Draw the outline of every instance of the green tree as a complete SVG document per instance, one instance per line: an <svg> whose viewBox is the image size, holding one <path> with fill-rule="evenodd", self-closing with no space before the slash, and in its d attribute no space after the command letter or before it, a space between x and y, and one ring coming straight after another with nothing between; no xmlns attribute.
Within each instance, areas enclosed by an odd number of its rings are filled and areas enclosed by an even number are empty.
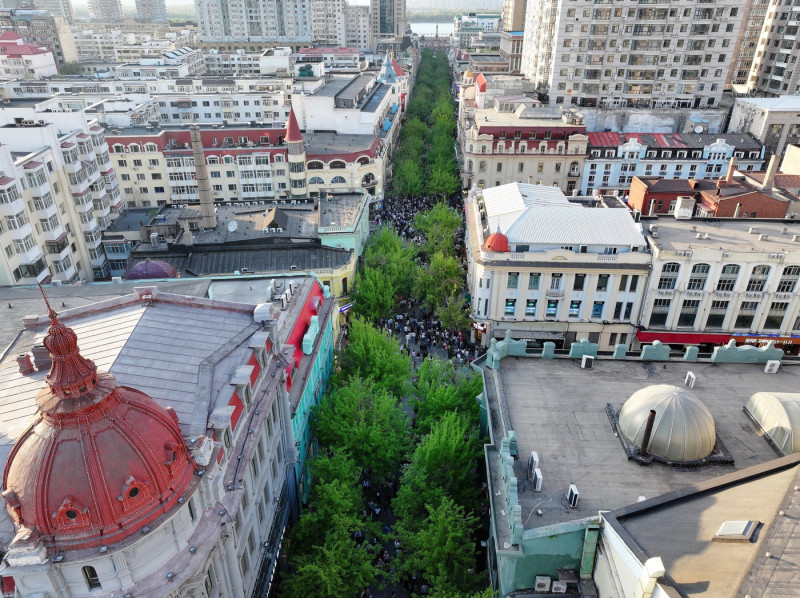
<svg viewBox="0 0 800 598"><path fill-rule="evenodd" d="M285 580L283 594L287 598L306 598L310 596L321 598L331 598L356 597L361 589L370 585L375 581L379 571L372 563L374 558L372 547L359 548L348 531L341 528L335 528L326 538L324 543L313 552L299 556L293 562L296 572Z"/></svg>
<svg viewBox="0 0 800 598"><path fill-rule="evenodd" d="M414 227L426 237L425 252L432 256L438 252L448 256L454 254L455 233L461 225L461 219L458 213L443 202L439 202L429 210L417 214L414 218Z"/></svg>
<svg viewBox="0 0 800 598"><path fill-rule="evenodd" d="M418 266L414 260L415 251L407 242L402 240L396 232L388 227L383 227L373 234L364 254L365 268L375 268L391 280L396 295L407 298L412 292Z"/></svg>
<svg viewBox="0 0 800 598"><path fill-rule="evenodd" d="M443 360L427 360L418 370L414 396L410 401L416 412L416 429L421 434L427 434L435 423L440 420L448 413L455 413L465 416L471 427L477 429L479 424L480 408L477 399L482 390L481 378L472 371L466 373L457 371L452 362Z"/></svg>
<svg viewBox="0 0 800 598"><path fill-rule="evenodd" d="M481 445L476 430L465 416L454 412L444 413L441 419L433 424L430 432L415 449L410 463L402 475L397 496L393 502L393 508L398 517L410 528L414 521L421 522L426 515L426 505L436 505L442 497L449 497L468 509L476 505L477 495L475 472L476 463L481 451Z"/></svg>
<svg viewBox="0 0 800 598"><path fill-rule="evenodd" d="M461 182L457 175L452 169L448 168L434 167L431 170L427 185L428 194L441 197L448 197L453 195L461 190Z"/></svg>
<svg viewBox="0 0 800 598"><path fill-rule="evenodd" d="M406 159L399 162L395 167L392 182L397 192L403 195L420 195L424 188L423 171L420 165L415 161L410 159Z"/></svg>
<svg viewBox="0 0 800 598"><path fill-rule="evenodd" d="M428 514L421 526L409 529L400 522L398 529L400 541L404 548L401 564L401 570L408 574L419 571L424 579L428 580L433 588L446 592L475 590L478 580L474 574L475 558L475 548L473 536L478 518L467 513L464 508L449 498L444 498L434 505L427 505Z"/></svg>
<svg viewBox="0 0 800 598"><path fill-rule="evenodd" d="M411 370L409 357L402 354L396 339L391 338L359 317L355 317L351 322L347 345L341 356L341 369L336 381L339 386L346 384L346 380L353 377L374 381L376 389L384 389L396 398L402 397L408 385Z"/></svg>
<svg viewBox="0 0 800 598"><path fill-rule="evenodd" d="M461 330L468 328L470 322L469 317L469 307L465 303L463 295L454 288L453 292L449 295L437 309L437 314L443 326L450 329Z"/></svg>
<svg viewBox="0 0 800 598"><path fill-rule="evenodd" d="M395 301L394 297L395 293L393 281L378 269L372 268L366 268L357 275L354 296L355 301L354 312L372 321L376 321L391 314Z"/></svg>
<svg viewBox="0 0 800 598"><path fill-rule="evenodd" d="M415 138L424 139L428 133L428 128L419 118L414 118L406 121L402 126L399 137L401 143L411 138Z"/></svg>
<svg viewBox="0 0 800 598"><path fill-rule="evenodd" d="M359 469L367 469L373 479L382 479L398 469L410 445L407 417L400 403L384 389L378 388L374 381L351 377L347 384L334 390L316 409L316 426L317 436L321 444L348 453Z"/></svg>
<svg viewBox="0 0 800 598"><path fill-rule="evenodd" d="M460 264L457 259L451 256L446 256L440 251L432 255L428 267L418 269L415 285L415 295L422 299L426 307L436 311L444 302L446 298L456 290L462 290L464 282L464 275Z"/></svg>

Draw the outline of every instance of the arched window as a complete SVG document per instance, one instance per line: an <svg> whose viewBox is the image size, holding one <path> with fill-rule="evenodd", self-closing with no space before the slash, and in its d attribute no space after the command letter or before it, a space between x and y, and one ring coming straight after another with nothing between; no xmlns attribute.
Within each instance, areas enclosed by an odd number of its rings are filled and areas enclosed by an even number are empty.
<svg viewBox="0 0 800 598"><path fill-rule="evenodd" d="M715 291L728 292L732 291L735 287L740 269L740 265L731 264L727 264L722 267Z"/></svg>
<svg viewBox="0 0 800 598"><path fill-rule="evenodd" d="M338 160L336 160L331 162L329 168L332 169L342 169L346 168L346 165L344 161Z"/></svg>
<svg viewBox="0 0 800 598"><path fill-rule="evenodd" d="M472 172L473 168L473 161L469 159L468 164L467 172Z"/></svg>
<svg viewBox="0 0 800 598"><path fill-rule="evenodd" d="M113 151L116 153L121 153L125 151L125 149L124 145L120 144L115 144L111 147L113 147Z"/></svg>
<svg viewBox="0 0 800 598"><path fill-rule="evenodd" d="M284 155L280 154L276 154L273 161L276 162L281 163L285 161Z"/></svg>
<svg viewBox="0 0 800 598"><path fill-rule="evenodd" d="M84 566L82 569L83 575L89 589L97 589L102 587L98 576L96 571L94 567L90 566Z"/></svg>
<svg viewBox="0 0 800 598"><path fill-rule="evenodd" d="M681 264L672 262L670 263L665 263L662 269L658 284L658 289L665 290L671 290L675 288Z"/></svg>
<svg viewBox="0 0 800 598"><path fill-rule="evenodd" d="M234 162L234 157L229 155L227 155L223 157L223 160L224 164L233 164Z"/></svg>
<svg viewBox="0 0 800 598"><path fill-rule="evenodd" d="M318 184L324 184L324 180L320 177L311 177L309 181L309 184L313 185Z"/></svg>
<svg viewBox="0 0 800 598"><path fill-rule="evenodd" d="M365 156L362 156L358 158L357 162L361 165L367 165L369 162L369 158Z"/></svg>
<svg viewBox="0 0 800 598"><path fill-rule="evenodd" d="M219 158L216 156L209 156L206 162L210 165L218 165L219 163Z"/></svg>
<svg viewBox="0 0 800 598"><path fill-rule="evenodd" d="M157 152L158 150L158 146L154 143L146 143L144 147L146 152Z"/></svg>
<svg viewBox="0 0 800 598"><path fill-rule="evenodd" d="M485 172L487 164L486 161L481 161L479 164L479 171L481 172Z"/></svg>
<svg viewBox="0 0 800 598"><path fill-rule="evenodd" d="M129 144L128 148L128 152L129 151L133 153L139 153L140 151L140 146L137 144Z"/></svg>
<svg viewBox="0 0 800 598"><path fill-rule="evenodd" d="M800 276L800 266L786 266L784 269L776 290L779 293L794 293L796 289L797 283Z"/></svg>
<svg viewBox="0 0 800 598"><path fill-rule="evenodd" d="M337 176L332 178L331 183L334 184L342 184L346 183L346 179L341 176Z"/></svg>
<svg viewBox="0 0 800 598"><path fill-rule="evenodd" d="M324 164L320 161L311 161L307 163L307 168L310 170L322 169L324 168Z"/></svg>
<svg viewBox="0 0 800 598"><path fill-rule="evenodd" d="M709 264L701 263L694 265L687 285L687 290L703 290L705 286L710 268Z"/></svg>
<svg viewBox="0 0 800 598"><path fill-rule="evenodd" d="M758 265L754 267L746 288L746 292L763 292L766 286L766 283L770 273L771 267L767 265Z"/></svg>
<svg viewBox="0 0 800 598"><path fill-rule="evenodd" d="M574 161L570 163L569 171L569 175L572 176L578 176L580 173L580 169L578 161Z"/></svg>

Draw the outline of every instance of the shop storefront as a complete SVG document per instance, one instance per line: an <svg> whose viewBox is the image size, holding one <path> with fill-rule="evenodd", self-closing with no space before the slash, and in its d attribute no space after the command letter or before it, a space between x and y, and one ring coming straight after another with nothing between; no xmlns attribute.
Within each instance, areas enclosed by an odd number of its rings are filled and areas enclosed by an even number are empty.
<svg viewBox="0 0 800 598"><path fill-rule="evenodd" d="M800 335L785 336L764 334L757 334L755 335L735 335L731 337L737 342L737 345L751 345L759 347L766 346L770 341L774 341L775 347L783 350L786 355L798 355L800 352Z"/></svg>

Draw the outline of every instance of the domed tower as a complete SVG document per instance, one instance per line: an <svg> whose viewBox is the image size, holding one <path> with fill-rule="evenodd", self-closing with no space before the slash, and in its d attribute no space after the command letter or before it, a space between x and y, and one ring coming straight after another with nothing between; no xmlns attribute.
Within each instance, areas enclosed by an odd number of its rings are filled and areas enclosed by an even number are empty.
<svg viewBox="0 0 800 598"><path fill-rule="evenodd" d="M290 180L290 192L292 197L307 197L307 185L305 168L306 156L304 145L304 140L297 122L293 109L293 107L290 111L285 139L288 151L289 176Z"/></svg>
<svg viewBox="0 0 800 598"><path fill-rule="evenodd" d="M9 511L17 526L27 530L50 550L60 551L109 545L130 536L176 506L193 473L193 464L182 437L174 411L162 407L147 395L132 388L117 386L113 374L99 373L94 363L80 354L76 334L61 322L48 304L50 324L43 343L53 359L44 387L36 397L37 411L33 421L16 442L6 463L3 478L4 496Z"/></svg>

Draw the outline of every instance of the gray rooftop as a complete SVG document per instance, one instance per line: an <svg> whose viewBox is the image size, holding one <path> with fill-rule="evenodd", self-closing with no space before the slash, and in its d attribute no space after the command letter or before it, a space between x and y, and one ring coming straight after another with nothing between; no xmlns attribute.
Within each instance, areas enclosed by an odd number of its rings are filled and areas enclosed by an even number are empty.
<svg viewBox="0 0 800 598"><path fill-rule="evenodd" d="M797 251L798 245L792 241L792 236L800 233L800 221L767 221L751 219L709 219L677 220L671 217L662 217L657 220L642 221L645 225L658 223L658 238L651 240L662 250L671 251L713 249L724 249L728 251L758 251L766 253ZM709 233L709 239L697 238L697 233ZM758 240L761 234L767 234L767 240ZM749 233L751 227L758 228L758 233Z"/></svg>
<svg viewBox="0 0 800 598"><path fill-rule="evenodd" d="M307 150L307 154L311 155L310 160L316 155L325 155L346 153L367 152L372 148L376 135L358 134L340 134L323 132L309 133L303 133L304 138L308 143ZM313 171L308 170L308 175L313 177Z"/></svg>
<svg viewBox="0 0 800 598"><path fill-rule="evenodd" d="M567 522L594 515L600 510L611 510L637 502L640 496L650 498L739 469L766 462L777 456L742 410L747 400L755 392L796 388L800 382L800 367L786 363L778 375L764 375L762 365L687 363L676 361L661 363L597 359L592 369L581 369L579 363L569 359L509 358L502 359L499 371L484 369L495 445L503 436L505 427L515 430L520 458L514 466L521 488L519 495L523 521L528 528ZM714 417L717 434L734 460L734 466L712 465L690 469L654 464L645 467L628 459L620 441L614 434L605 406L610 403L617 413L634 392L654 384L684 385L684 378L690 369L698 379L693 391ZM527 461L531 451L538 451L544 483L542 492L534 492L526 480ZM567 510L562 503L562 495L573 482L581 492L578 510ZM493 488L501 488L498 459L493 448L488 459ZM504 525L499 527L500 546L508 529ZM529 518L534 508L542 509L543 515ZM501 509L501 504L494 500L494 509Z"/></svg>
<svg viewBox="0 0 800 598"><path fill-rule="evenodd" d="M333 97L335 96L349 85L353 78L354 77L333 77L319 90L313 95L317 96L328 97Z"/></svg>
<svg viewBox="0 0 800 598"><path fill-rule="evenodd" d="M141 227L149 222L152 216L157 212L157 208L129 208L120 214L116 220L112 221L111 225L106 229L106 233L113 233L139 231Z"/></svg>

